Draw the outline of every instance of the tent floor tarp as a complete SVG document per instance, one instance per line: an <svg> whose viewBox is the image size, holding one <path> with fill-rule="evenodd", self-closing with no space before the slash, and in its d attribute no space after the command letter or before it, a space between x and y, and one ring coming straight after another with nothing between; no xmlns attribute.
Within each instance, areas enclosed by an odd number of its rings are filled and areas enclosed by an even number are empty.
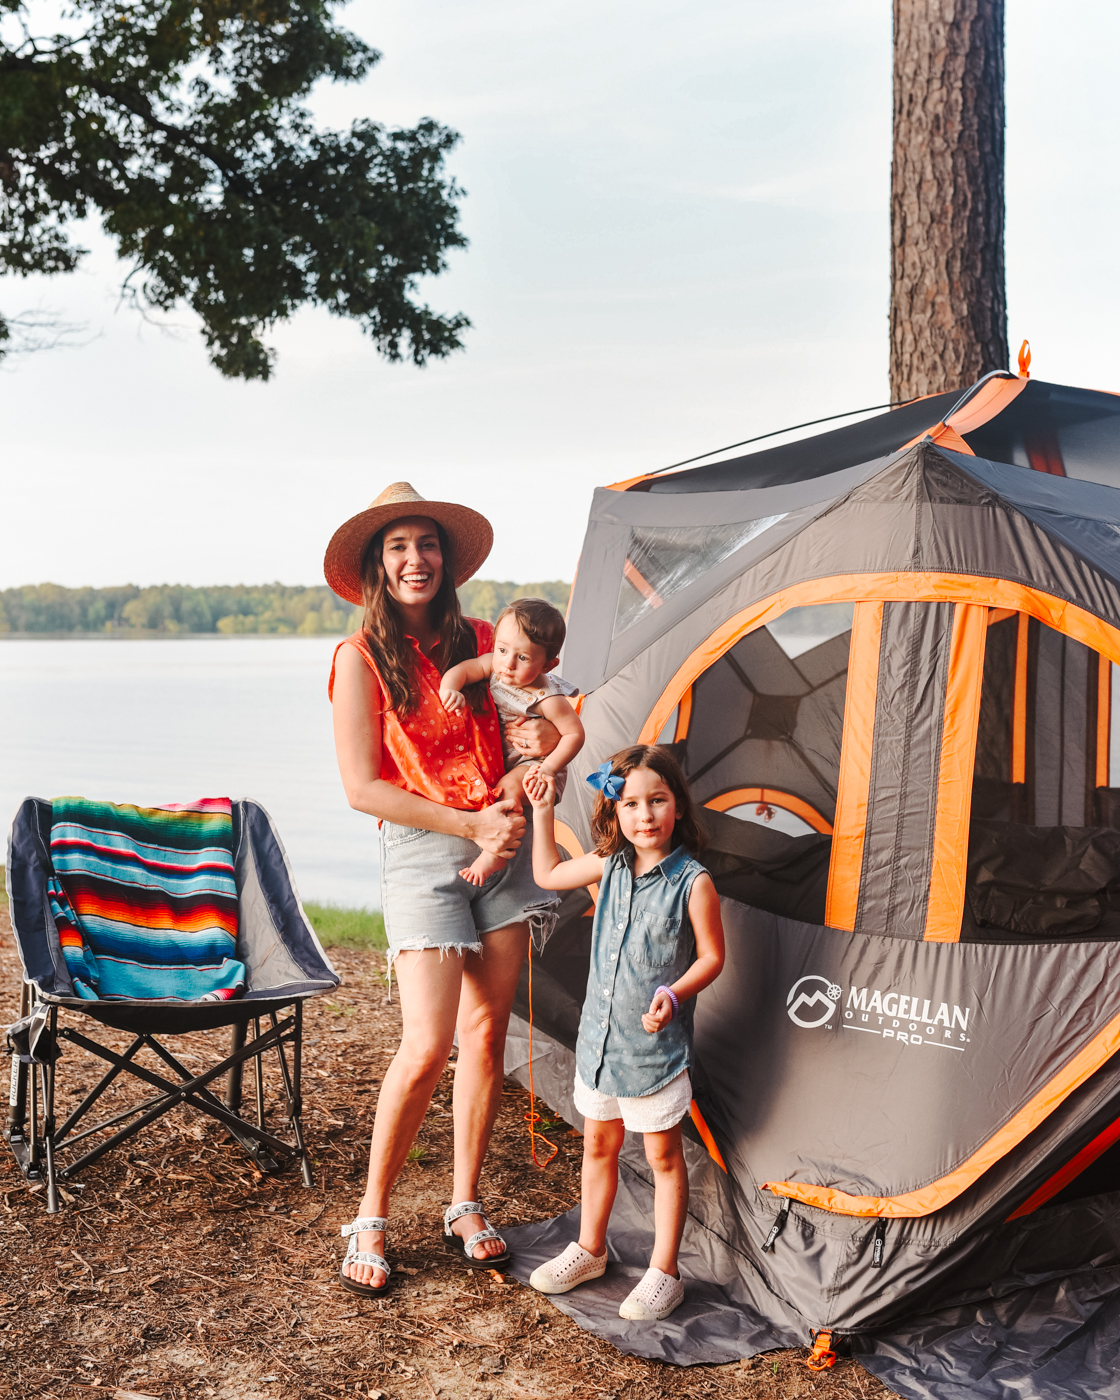
<svg viewBox="0 0 1120 1400"><path fill-rule="evenodd" d="M906 1400L1115 1400L1119 1390L1115 1361L1120 1352L1120 1268L1102 1268L1034 1283L1006 1280L1004 1294L907 1319L888 1332L851 1338L852 1352L866 1370ZM548 1300L583 1328L628 1354L678 1365L724 1364L776 1349L806 1346L808 1339L792 1316L785 1325L767 1320L742 1299L743 1280L719 1283L704 1275L709 1262L687 1233L680 1266L689 1286L686 1301L669 1319L644 1325L619 1318L618 1306L645 1270L652 1242L652 1194L647 1183L624 1165L608 1240L611 1263L602 1279ZM512 1274L525 1284L536 1266L555 1256L579 1233L579 1207L554 1219L503 1231L515 1255ZM782 1302L772 1295L759 1305L771 1314Z"/></svg>
<svg viewBox="0 0 1120 1400"><path fill-rule="evenodd" d="M1087 1271L1021 1288L1005 1296L909 1318L890 1333L853 1339L853 1351L864 1367L905 1400L1061 1400L1114 1400L1120 1390L1115 1361L1120 1352L1120 1268Z"/></svg>
<svg viewBox="0 0 1120 1400"><path fill-rule="evenodd" d="M1120 1391L1114 1360L1120 1352L1120 1266L1040 1273L1036 1271L1005 1272L987 1287L965 1291L963 1301L906 1317L885 1328L851 1336L845 1342L864 1368L905 1400L1115 1400ZM808 1346L810 1340L804 1319L768 1285L755 1261L746 1258L714 1227L720 1208L701 1146L685 1141L695 1195L681 1250L681 1269L688 1286L686 1301L668 1320L639 1325L619 1319L617 1307L647 1267L652 1241L652 1190L638 1137L628 1134L608 1237L610 1264L604 1278L548 1300L582 1327L624 1353L681 1366L724 1364L773 1350ZM515 1255L511 1273L522 1282L579 1235L579 1207L552 1219L502 1230ZM551 1037L536 1030L533 1054L535 1092L577 1126L583 1123L570 1099L575 1056ZM524 1085L528 1080L528 1024L515 1014L507 1044L505 1071ZM1120 1213L1120 1195L1096 1198L1102 1210Z"/></svg>

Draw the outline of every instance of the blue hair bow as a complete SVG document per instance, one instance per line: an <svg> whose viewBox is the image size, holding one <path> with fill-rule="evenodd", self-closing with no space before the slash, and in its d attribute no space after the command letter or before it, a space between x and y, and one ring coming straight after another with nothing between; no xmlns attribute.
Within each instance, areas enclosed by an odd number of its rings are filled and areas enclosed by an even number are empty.
<svg viewBox="0 0 1120 1400"><path fill-rule="evenodd" d="M612 765L609 761L603 763L595 772L587 776L585 781L593 787L600 791L610 800L616 802L620 799L626 779L623 775L613 775L612 770Z"/></svg>

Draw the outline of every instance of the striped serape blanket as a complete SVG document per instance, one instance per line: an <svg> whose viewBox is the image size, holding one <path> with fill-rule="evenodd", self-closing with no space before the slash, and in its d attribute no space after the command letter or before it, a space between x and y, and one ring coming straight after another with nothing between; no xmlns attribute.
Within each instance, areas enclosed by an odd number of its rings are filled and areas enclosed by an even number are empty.
<svg viewBox="0 0 1120 1400"><path fill-rule="evenodd" d="M205 799L194 803L145 808L62 796L52 801L51 857L55 873L47 887L65 961L77 994L85 1000L209 1001L236 998L244 993L246 972L235 956L238 912L232 845L232 816L230 799Z"/></svg>

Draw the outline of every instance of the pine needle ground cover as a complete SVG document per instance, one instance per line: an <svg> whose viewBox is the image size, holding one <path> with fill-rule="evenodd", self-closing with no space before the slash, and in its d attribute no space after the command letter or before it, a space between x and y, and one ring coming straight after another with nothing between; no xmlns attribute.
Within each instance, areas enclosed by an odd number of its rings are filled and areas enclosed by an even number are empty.
<svg viewBox="0 0 1120 1400"><path fill-rule="evenodd" d="M339 934L330 955L345 980L335 993L306 1004L304 1120L315 1163L315 1188L303 1190L296 1172L263 1178L213 1122L180 1109L90 1167L57 1216L46 1216L41 1192L28 1192L5 1146L0 1155L0 1395L51 1400L216 1397L226 1400L294 1400L347 1396L378 1400L544 1400L573 1395L619 1400L713 1396L883 1400L890 1394L855 1362L842 1359L833 1372L815 1375L800 1364L806 1352L775 1353L735 1365L681 1369L618 1355L519 1283L457 1267L440 1243L441 1215L451 1198L453 1064L442 1078L394 1199L388 1253L399 1271L392 1294L379 1302L354 1298L334 1283L345 1245L338 1227L354 1215L364 1179L370 1127L379 1085L399 1039L399 1006L387 1003L376 916L310 908L326 942ZM534 1167L527 1152L525 1090L508 1080L481 1191L496 1224L515 1224L567 1210L578 1198L581 1139L562 1125L551 1134L562 1150L547 1171ZM0 1017L5 1024L16 1017L20 969L6 914L0 905ZM95 1082L93 1062L69 1044L58 1067L62 1114ZM210 1059L209 1035L177 1037L176 1052L191 1067ZM268 1082L269 1102L279 1103L276 1083Z"/></svg>

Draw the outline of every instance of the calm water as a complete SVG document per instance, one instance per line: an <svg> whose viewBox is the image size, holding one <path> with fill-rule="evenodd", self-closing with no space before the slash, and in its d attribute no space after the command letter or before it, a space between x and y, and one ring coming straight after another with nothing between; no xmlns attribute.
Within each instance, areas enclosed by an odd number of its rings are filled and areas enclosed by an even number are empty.
<svg viewBox="0 0 1120 1400"><path fill-rule="evenodd" d="M20 801L29 795L47 798L67 794L142 804L220 796L253 798L271 814L287 851L301 896L307 899L375 908L379 903L375 820L348 808L336 767L326 686L336 638L225 637L173 640L6 640L0 643L0 819L5 830Z"/></svg>

